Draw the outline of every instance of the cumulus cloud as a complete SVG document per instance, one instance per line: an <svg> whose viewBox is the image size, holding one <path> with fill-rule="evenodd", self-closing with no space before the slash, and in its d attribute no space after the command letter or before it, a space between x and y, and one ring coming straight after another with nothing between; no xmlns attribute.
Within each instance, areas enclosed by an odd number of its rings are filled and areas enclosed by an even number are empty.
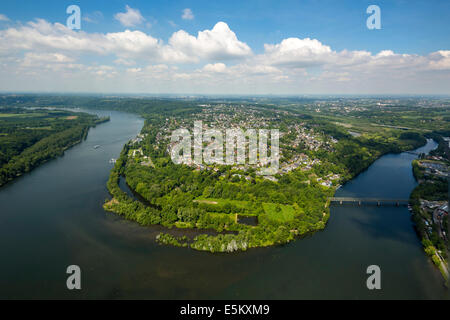
<svg viewBox="0 0 450 320"><path fill-rule="evenodd" d="M449 70L450 68L450 50L440 50L431 54L430 55L430 62L429 64L431 69L436 70Z"/></svg>
<svg viewBox="0 0 450 320"><path fill-rule="evenodd" d="M10 19L5 15L0 13L0 21L9 21Z"/></svg>
<svg viewBox="0 0 450 320"><path fill-rule="evenodd" d="M217 73L222 73L226 71L226 65L223 63L216 63L214 64L208 64L203 67L203 71Z"/></svg>
<svg viewBox="0 0 450 320"><path fill-rule="evenodd" d="M183 10L182 19L185 20L192 20L194 19L194 15L191 9L190 8L186 8Z"/></svg>
<svg viewBox="0 0 450 320"><path fill-rule="evenodd" d="M295 68L302 69L306 68L327 66L331 65L343 67L366 63L370 61L373 57L371 53L367 51L353 51L343 50L339 52L334 51L328 46L316 39L304 38L306 39L292 38L282 40L279 44L264 44L265 53L257 57L260 61L264 61L269 64L287 68Z"/></svg>
<svg viewBox="0 0 450 320"><path fill-rule="evenodd" d="M133 60L129 60L121 58L114 60L114 63L118 65L131 66L136 64L137 63Z"/></svg>
<svg viewBox="0 0 450 320"><path fill-rule="evenodd" d="M247 57L251 55L252 51L247 44L238 40L235 33L231 30L227 24L223 22L218 22L213 28L212 30L206 30L198 32L197 38L182 30L174 33L169 40L169 44L174 48L190 56L199 56L200 58L211 59L230 59Z"/></svg>
<svg viewBox="0 0 450 320"><path fill-rule="evenodd" d="M433 69L444 69L448 67L450 58L447 51L442 50L425 56L414 54L403 54L395 53L391 50L383 50L376 54L362 50L348 51L350 50L334 51L328 46L323 44L316 39L304 38L306 39L292 38L282 40L279 44L264 44L265 52L254 58L262 65L270 65L289 70L305 70L311 68L321 68L325 70L350 71L366 72L407 69L417 71L421 71Z"/></svg>
<svg viewBox="0 0 450 320"><path fill-rule="evenodd" d="M26 50L35 51L51 50L88 51L101 53L103 49L102 40L103 37L97 34L87 34L83 32L76 33L60 23L51 24L42 19L37 19L36 21L30 22L26 25L15 28L9 28L5 30L0 30L0 51Z"/></svg>
<svg viewBox="0 0 450 320"><path fill-rule="evenodd" d="M149 72L154 73L166 72L169 68L167 65L163 64L159 64L157 65L151 65L146 67L145 70L145 71Z"/></svg>
<svg viewBox="0 0 450 320"><path fill-rule="evenodd" d="M291 66L300 66L300 67L313 65L317 64L321 64L327 60L332 53L332 51L329 46L324 45L319 41L315 39L309 39L290 38L282 40L279 44L264 44L265 52L265 58L271 61L271 64Z"/></svg>
<svg viewBox="0 0 450 320"><path fill-rule="evenodd" d="M143 17L138 9L134 9L126 5L126 12L120 12L115 15L115 19L119 21L123 26L128 27L133 27L138 25L144 22L145 18Z"/></svg>
<svg viewBox="0 0 450 320"><path fill-rule="evenodd" d="M370 92L374 90L389 92L395 89L405 93L416 88L442 91L449 90L444 85L450 81L450 50L441 50L424 55L397 53L389 49L374 53L363 50L336 50L316 39L291 37L274 44L265 44L263 53L254 54L249 46L239 39L225 22L219 22L211 29L202 30L193 35L183 30L175 31L166 42L139 30L105 33L88 33L84 31L74 31L59 23L51 23L41 19L23 24L18 24L0 29L0 87L6 91L14 82L10 79L17 78L19 87L27 79L31 79L29 86L52 82L56 87L61 84L69 85L70 79L77 83L76 89L82 91L83 85L91 90L93 80L97 86L107 86L101 91L107 91L115 85L120 90L130 84L130 90L143 91L160 86L164 92L209 90L213 92L233 91L238 92L291 92L331 91L336 92L348 90ZM44 77L46 81L36 81ZM105 61L112 61L109 66Z"/></svg>
<svg viewBox="0 0 450 320"><path fill-rule="evenodd" d="M229 29L228 25L222 22L216 24L212 30L206 30L199 32L197 37L193 36L182 30L173 34L168 44L145 33L137 30L133 31L129 30L113 33L87 33L83 31L76 32L59 23L52 24L42 19L39 19L19 27L0 30L0 54L20 50L28 50L36 52L45 52L59 50L74 53L95 53L101 55L111 54L123 59L140 59L173 63L192 62L197 62L203 59L213 60L222 59L234 59L243 58L251 54L251 50L248 45L238 40L234 32Z"/></svg>
<svg viewBox="0 0 450 320"><path fill-rule="evenodd" d="M67 63L72 62L75 60L63 54L57 53L47 53L41 54L29 52L24 55L23 64L25 66L31 66L38 65L44 62L45 63Z"/></svg>

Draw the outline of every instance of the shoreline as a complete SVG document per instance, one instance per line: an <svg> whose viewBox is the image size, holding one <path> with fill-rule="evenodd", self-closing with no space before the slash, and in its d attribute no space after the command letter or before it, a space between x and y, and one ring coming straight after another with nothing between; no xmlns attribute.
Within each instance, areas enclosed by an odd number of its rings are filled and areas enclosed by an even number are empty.
<svg viewBox="0 0 450 320"><path fill-rule="evenodd" d="M413 221L413 226L416 234L418 238L421 242L423 251L431 261L435 267L439 270L444 280L445 287L449 287L449 267L446 262L443 258L439 253L436 247L432 245L426 245L424 241L430 242L429 236L425 233L423 236L418 228L417 223ZM428 181L425 179L419 179L416 173L415 166L415 162L419 158L417 157L411 161L411 165L414 178L417 183L416 187L411 191L409 198L411 204L421 200L420 198L413 198L414 191L421 185L425 184ZM415 206L410 207L411 221L417 216L421 219L422 223L428 224L427 220L420 214L420 207L419 209ZM437 144L435 148L428 151L426 154L427 156L432 151L437 149L439 145L437 141L433 139L428 139L433 141Z"/></svg>
<svg viewBox="0 0 450 320"><path fill-rule="evenodd" d="M80 139L70 143L65 146L61 148L61 154L55 156L44 160L37 165L38 166L32 167L29 171L21 172L17 173L14 177L9 179L2 184L0 182L0 189L6 186L15 181L24 175L30 173L34 170L51 161L64 156L65 152L70 149L86 140L90 129L95 127L100 124L110 121L109 117L105 118L100 118L96 121L94 121L93 125L84 128ZM16 157L20 157L20 154L16 156ZM49 136L42 139L44 139L52 136ZM30 149L33 145L29 147ZM23 151L22 152L26 151L26 149Z"/></svg>

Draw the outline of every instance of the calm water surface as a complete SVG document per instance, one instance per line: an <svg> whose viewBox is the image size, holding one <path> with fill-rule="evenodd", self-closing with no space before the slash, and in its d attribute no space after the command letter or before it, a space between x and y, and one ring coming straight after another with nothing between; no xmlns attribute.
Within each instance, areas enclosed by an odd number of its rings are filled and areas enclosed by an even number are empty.
<svg viewBox="0 0 450 320"><path fill-rule="evenodd" d="M109 159L118 156L125 142L139 133L144 121L131 114L99 111L99 115L111 115L111 121L90 130L87 140L66 152L65 156L47 163L12 183L0 189L0 298L204 298L266 298L270 299L329 298L449 298L441 276L424 254L419 241L413 230L409 212L405 207L332 207L330 220L325 231L281 247L257 249L235 254L212 254L181 248L159 246L153 241L160 228L144 228L103 211L102 205L108 194L105 186L111 166ZM416 184L411 171L411 161L415 155L403 154L383 156L366 171L340 189L336 196L407 198ZM66 290L66 267L72 264L80 265L82 272L82 290L75 292ZM366 267L372 264L380 265L382 273L382 290L374 292L366 289ZM435 147L435 143L430 141L421 151L427 151Z"/></svg>

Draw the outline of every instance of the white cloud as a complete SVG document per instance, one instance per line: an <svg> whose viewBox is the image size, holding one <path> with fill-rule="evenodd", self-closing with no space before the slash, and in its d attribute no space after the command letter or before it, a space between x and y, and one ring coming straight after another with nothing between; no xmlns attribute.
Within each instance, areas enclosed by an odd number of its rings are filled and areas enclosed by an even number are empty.
<svg viewBox="0 0 450 320"><path fill-rule="evenodd" d="M239 64L229 67L228 67L223 63L216 63L214 64L206 64L203 68L199 70L200 72L213 73L229 74L237 77L242 76L258 76L262 75L264 76L274 74L279 74L283 72L276 67L264 65L254 64Z"/></svg>
<svg viewBox="0 0 450 320"><path fill-rule="evenodd" d="M100 22L104 18L103 13L99 11L96 11L92 13L83 13L82 18L82 20L87 22L90 23L94 23L96 24Z"/></svg>
<svg viewBox="0 0 450 320"><path fill-rule="evenodd" d="M189 56L197 56L201 58L214 60L221 59L231 59L247 57L251 55L252 51L247 44L238 40L235 34L225 22L218 22L213 28L212 30L199 31L197 37L195 37L182 30L174 33L169 40L169 44L175 49Z"/></svg>
<svg viewBox="0 0 450 320"><path fill-rule="evenodd" d="M144 22L145 20L138 9L134 9L126 5L126 12L122 13L122 12L118 13L114 16L116 20L118 20L123 26L128 27L133 27L138 25Z"/></svg>
<svg viewBox="0 0 450 320"><path fill-rule="evenodd" d="M293 66L293 65L302 67L311 65L320 64L327 60L332 52L329 46L324 45L319 41L315 39L309 39L289 38L282 40L281 43L273 45L269 44L264 44L266 58L271 61L272 64L279 65Z"/></svg>
<svg viewBox="0 0 450 320"><path fill-rule="evenodd" d="M107 65L102 65L98 66L92 66L86 67L86 71L92 75L95 76L102 78L112 78L118 74L115 68L111 66Z"/></svg>
<svg viewBox="0 0 450 320"><path fill-rule="evenodd" d="M449 70L450 68L450 50L440 50L431 54L430 55L430 60L429 65L430 69L435 70Z"/></svg>
<svg viewBox="0 0 450 320"><path fill-rule="evenodd" d="M0 14L0 21L10 21L10 20L6 15L2 14Z"/></svg>
<svg viewBox="0 0 450 320"><path fill-rule="evenodd" d="M279 68L272 66L268 65L252 64L240 64L232 67L234 70L236 74L246 74L256 76L263 76L284 73Z"/></svg>
<svg viewBox="0 0 450 320"><path fill-rule="evenodd" d="M126 71L130 73L135 74L139 73L143 70L140 68L128 68Z"/></svg>
<svg viewBox="0 0 450 320"><path fill-rule="evenodd" d="M15 28L9 28L4 30L0 30L0 54L13 54L23 50L31 51L36 53L43 52L53 52L58 51L81 55L87 53L92 53L103 56L111 54L123 59L133 57L144 56L148 59L159 59L162 54L163 46L161 41L146 34L140 31L134 31L126 30L122 32L102 34L100 33L87 33L83 31L76 32L59 23L51 24L44 20L40 19L34 22L30 22L26 25Z"/></svg>
<svg viewBox="0 0 450 320"><path fill-rule="evenodd" d="M247 44L239 39L226 23L218 22L212 29L202 30L194 36L182 30L173 33L166 42L139 30L107 33L92 33L70 30L64 25L39 19L25 24L18 24L0 30L0 89L11 90L16 82L16 88L38 90L40 85L57 90L62 85L81 91L99 90L104 91L142 92L159 88L164 92L183 92L277 93L342 92L382 92L447 92L450 79L450 50L441 50L424 55L396 53L388 49L375 53L362 50L347 50L337 51L316 39L287 38L277 43L264 45L264 52L255 55Z"/></svg>
<svg viewBox="0 0 450 320"><path fill-rule="evenodd" d="M202 70L208 72L218 73L222 73L226 71L226 65L223 63L217 63L213 64L208 64L203 67Z"/></svg>
<svg viewBox="0 0 450 320"><path fill-rule="evenodd" d="M316 39L304 38L306 39L292 38L282 40L279 44L264 44L265 51L253 59L261 65L270 65L279 67L287 71L300 70L305 70L309 68L317 68L325 70L344 71L350 71L367 73L380 72L388 72L394 70L407 70L416 72L434 69L446 69L450 64L450 56L447 51L442 50L425 56L414 54L401 54L395 53L391 50L383 50L376 54L361 50L348 51L350 50L334 51L328 46L323 44ZM337 72L331 72L327 74L340 74Z"/></svg>
<svg viewBox="0 0 450 320"><path fill-rule="evenodd" d="M29 52L24 55L22 66L36 66L42 63L67 63L72 62L75 60L63 54L57 53L47 53L41 54Z"/></svg>
<svg viewBox="0 0 450 320"><path fill-rule="evenodd" d="M122 59L124 58L121 58L114 60L114 63L118 65L131 66L136 64L136 62L132 60Z"/></svg>
<svg viewBox="0 0 450 320"><path fill-rule="evenodd" d="M162 46L161 42L157 39L150 36L143 32L139 31L133 31L127 30L123 32L114 33L110 33L106 34L104 38L103 49L108 52L115 53L119 56L123 54L126 55L131 54L146 53L150 54L155 52Z"/></svg>
<svg viewBox="0 0 450 320"><path fill-rule="evenodd" d="M29 50L35 52L53 50L88 51L100 53L104 50L102 47L102 36L95 34L87 34L83 32L78 33L69 29L65 26L59 23L51 24L44 20L40 19L30 22L26 25L15 28L9 28L5 30L0 30L0 52L5 51Z"/></svg>
<svg viewBox="0 0 450 320"><path fill-rule="evenodd" d="M157 65L151 65L146 67L145 70L145 71L153 73L158 73L165 72L170 68L167 65L163 64L159 64Z"/></svg>
<svg viewBox="0 0 450 320"><path fill-rule="evenodd" d="M183 10L182 19L185 20L192 20L194 19L194 15L191 9L190 8L186 8Z"/></svg>
<svg viewBox="0 0 450 320"><path fill-rule="evenodd" d="M197 38L182 30L174 33L166 45L163 41L138 30L133 31L127 30L120 32L103 34L99 33L87 33L83 31L74 31L59 23L52 24L42 19L38 19L25 25L0 31L0 55L25 50L36 52L65 51L74 54L93 53L101 55L113 54L120 59L132 60L136 59L174 63L197 62L203 59L211 60L244 58L252 54L248 45L238 40L234 32L229 29L228 25L222 22L216 24L212 30L206 30L199 32Z"/></svg>

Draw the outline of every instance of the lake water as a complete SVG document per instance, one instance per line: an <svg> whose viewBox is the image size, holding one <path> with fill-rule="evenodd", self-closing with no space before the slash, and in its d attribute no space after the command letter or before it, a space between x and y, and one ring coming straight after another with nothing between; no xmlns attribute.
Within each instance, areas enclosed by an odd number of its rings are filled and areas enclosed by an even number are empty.
<svg viewBox="0 0 450 320"><path fill-rule="evenodd" d="M285 246L256 249L234 254L213 254L182 248L160 246L153 240L162 228L158 227L144 228L102 210L102 204L109 196L105 186L112 165L107 161L118 156L124 144L139 132L144 122L137 116L123 113L98 111L100 116L111 115L111 121L90 130L87 140L67 151L65 156L47 163L0 189L0 298L114 298L183 299L234 298L238 299L363 298L395 298L400 299L449 298L440 274L425 255L413 228L408 210L404 207L362 207L340 206L332 207L330 220L325 230ZM398 155L387 155L378 160L366 171L338 190L337 196L407 198L416 184L412 175L411 164L414 155L403 153ZM66 267L73 264L80 265L82 272L82 291L70 291L66 289ZM366 288L366 267L373 264L379 265L381 269L382 290L370 291ZM430 141L421 151L428 151L437 145Z"/></svg>

